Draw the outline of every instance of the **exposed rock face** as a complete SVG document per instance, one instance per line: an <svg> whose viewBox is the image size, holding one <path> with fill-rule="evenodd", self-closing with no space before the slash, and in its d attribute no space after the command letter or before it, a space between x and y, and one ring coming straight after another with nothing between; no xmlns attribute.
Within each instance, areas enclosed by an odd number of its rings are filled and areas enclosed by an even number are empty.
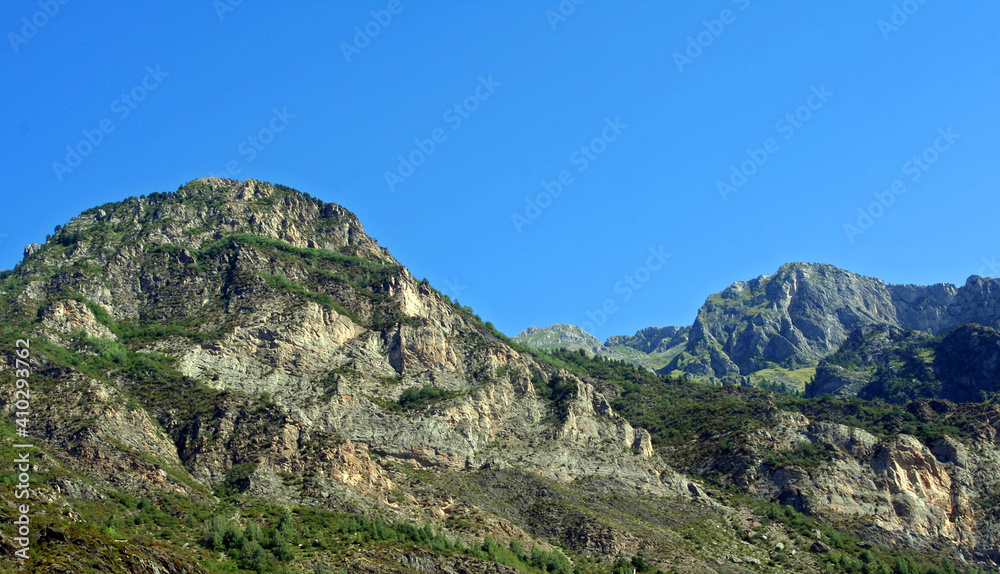
<svg viewBox="0 0 1000 574"><path fill-rule="evenodd" d="M995 328L1000 320L1000 279L971 276L962 287L944 284L923 287L908 285L889 285L899 326L903 328L926 331L936 334L944 334L966 323L974 323Z"/></svg>
<svg viewBox="0 0 1000 574"><path fill-rule="evenodd" d="M80 301L72 300L61 300L53 302L51 306L43 311L42 321L45 326L62 332L69 333L80 331L91 337L97 337L112 340L117 340L117 336L107 327L98 321L89 307Z"/></svg>
<svg viewBox="0 0 1000 574"><path fill-rule="evenodd" d="M673 348L687 343L690 327L679 327L669 326L667 327L650 327L640 330L631 336L612 336L605 343L606 347L623 346L630 347L645 353L667 352Z"/></svg>
<svg viewBox="0 0 1000 574"><path fill-rule="evenodd" d="M800 414L776 411L769 425L748 433L740 450L709 458L700 469L720 472L739 487L761 496L775 499L810 514L861 526L873 538L887 544L901 544L925 549L955 546L969 554L995 558L999 537L992 518L977 503L1000 486L1000 467L996 466L1000 453L992 439L975 442L974 449L948 435L936 440L929 446L906 434L880 438L863 430L833 423L815 422ZM774 456L799 450L806 444L814 450L803 463Z"/></svg>
<svg viewBox="0 0 1000 574"><path fill-rule="evenodd" d="M698 375L718 376L748 374L774 364L790 368L813 364L839 347L851 332L865 325L881 324L942 334L970 321L994 327L1000 319L1000 281L972 276L962 288L942 284L924 287L908 285L888 285L880 280L861 276L825 264L794 263L783 265L776 274L734 284L719 294L711 296L699 312L685 350L666 367L665 372L678 370Z"/></svg>
<svg viewBox="0 0 1000 574"><path fill-rule="evenodd" d="M813 472L798 474L793 471L787 473L795 478L779 496L785 501L813 514L840 517L861 517L889 538L906 538L912 544L928 544L936 540L947 539L966 549L976 544L972 535L976 521L970 498L972 492L958 487L948 466L938 461L928 448L912 436L900 435L893 440L880 441L855 429L849 440L843 441L846 429L813 428L813 438L820 444L833 445L835 453L832 464Z"/></svg>
<svg viewBox="0 0 1000 574"><path fill-rule="evenodd" d="M84 416L97 421L81 433L57 422L82 408L75 400L52 408L46 438L91 473L136 492L167 487L193 492L122 447L184 471L207 488L227 482L263 499L327 503L332 497L351 508L392 507L386 501L393 482L372 460L374 455L418 467L456 470L527 465L550 479L566 482L598 476L631 490L688 495L670 471L654 460L649 433L635 431L590 384L513 349L476 318L446 302L436 290L417 281L367 234L348 210L261 181L197 180L173 194L155 194L89 210L75 219L15 271L33 280L15 302L23 314L42 317L39 335L85 356L106 356L108 368L153 353L171 358L163 376L188 390L161 391L161 383L145 387L130 373L116 386L71 371L57 377L60 395L86 401ZM557 403L539 396L532 381L557 377L573 390ZM315 475L313 482L291 486L280 479L282 471ZM578 330L567 335L600 350L600 342ZM143 409L114 408L115 402L141 404ZM406 391L423 399L403 405ZM188 400L203 406L180 406Z"/></svg>

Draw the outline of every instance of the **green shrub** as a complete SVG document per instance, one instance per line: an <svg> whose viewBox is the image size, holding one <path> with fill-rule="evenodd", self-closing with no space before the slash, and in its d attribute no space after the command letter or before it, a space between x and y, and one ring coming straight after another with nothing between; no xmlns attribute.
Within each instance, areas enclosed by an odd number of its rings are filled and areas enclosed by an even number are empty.
<svg viewBox="0 0 1000 574"><path fill-rule="evenodd" d="M240 568L254 572L265 572L267 568L266 558L267 554L261 545L255 541L245 540L241 547L238 561Z"/></svg>
<svg viewBox="0 0 1000 574"><path fill-rule="evenodd" d="M411 387L404 390L397 402L400 407L407 409L427 408L433 404L455 396L457 393L429 385L426 385L420 388Z"/></svg>
<svg viewBox="0 0 1000 574"><path fill-rule="evenodd" d="M222 551L226 550L224 538L229 522L223 516L214 515L204 524L199 542L205 547L211 550Z"/></svg>
<svg viewBox="0 0 1000 574"><path fill-rule="evenodd" d="M801 467L806 468L818 466L827 459L823 450L807 439L796 444L792 450L768 455L763 462L774 468L797 467Z"/></svg>
<svg viewBox="0 0 1000 574"><path fill-rule="evenodd" d="M275 275L259 274L266 282L269 286L286 290L295 294L303 296L316 302L325 307L335 309L340 315L345 315L352 319L355 323L361 324L361 320L352 312L346 309L329 295L325 293L313 292L296 283L291 281L282 275Z"/></svg>

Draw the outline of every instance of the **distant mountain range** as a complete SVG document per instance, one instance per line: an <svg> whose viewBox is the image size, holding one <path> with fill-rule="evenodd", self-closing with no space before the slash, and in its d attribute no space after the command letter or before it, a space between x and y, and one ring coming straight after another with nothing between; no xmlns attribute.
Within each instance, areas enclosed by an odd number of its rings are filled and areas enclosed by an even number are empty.
<svg viewBox="0 0 1000 574"><path fill-rule="evenodd" d="M582 350L590 356L600 356L616 360L622 360L653 371L662 369L679 353L683 350L688 338L689 327L652 327L644 329L631 336L612 336L604 343L578 326L565 324L555 324L544 328L530 327L512 338L517 341L539 350L548 351L555 349Z"/></svg>
<svg viewBox="0 0 1000 574"><path fill-rule="evenodd" d="M761 384L780 383L801 391L812 378L821 360L840 348L855 331L872 326L922 332L933 336L944 335L965 324L977 324L986 327L1000 327L1000 280L971 276L963 287L946 284L924 286L887 284L879 279L861 276L824 263L791 263L781 266L775 274L737 282L721 292L710 295L690 327L650 327L630 336L613 336L603 343L576 327L558 324L545 329L529 328L514 339L543 350L556 347L585 348L588 352L628 361L667 374L680 375L720 383Z"/></svg>

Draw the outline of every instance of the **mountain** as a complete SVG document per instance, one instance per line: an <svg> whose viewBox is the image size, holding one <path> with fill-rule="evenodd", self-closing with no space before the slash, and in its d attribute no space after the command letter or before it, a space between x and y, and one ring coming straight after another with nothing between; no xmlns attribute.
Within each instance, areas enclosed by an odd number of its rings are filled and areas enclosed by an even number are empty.
<svg viewBox="0 0 1000 574"><path fill-rule="evenodd" d="M604 344L609 347L626 346L648 354L655 353L665 353L687 343L690 327L651 327L639 330L634 336L612 336Z"/></svg>
<svg viewBox="0 0 1000 574"><path fill-rule="evenodd" d="M733 379L770 369L787 372L814 367L822 358L838 349L853 330L870 325L881 325L942 335L968 322L997 327L1000 317L1000 281L973 276L961 287L943 284L929 286L889 285L878 279L860 276L827 264L791 263L782 266L774 275L765 275L746 282L737 282L721 292L710 296L698 313L684 351L673 359L663 372L683 372L698 376Z"/></svg>
<svg viewBox="0 0 1000 574"><path fill-rule="evenodd" d="M678 354L685 348L690 331L689 327L651 327L639 330L635 335L613 336L608 338L605 344L609 351L609 357L628 362L654 371L664 368Z"/></svg>
<svg viewBox="0 0 1000 574"><path fill-rule="evenodd" d="M603 344L595 337L577 326L564 324L555 324L544 328L530 327L515 336L513 340L534 349L545 351L560 349L576 350L581 349L590 356L597 355L613 360L618 360L651 370L661 369L668 364L673 357L683 349L689 331L688 327L652 327L641 330L632 336L612 336Z"/></svg>
<svg viewBox="0 0 1000 574"><path fill-rule="evenodd" d="M238 562L243 542L231 530L259 528L269 567L291 560L285 544L314 528L286 509L322 509L317 522L341 526L297 567L328 561L359 571L411 571L407 552L368 546L344 559L343 548L376 517L388 524L425 524L439 534L405 535L405 527L371 526L377 535L447 553L424 557L422 567L489 569L479 551L452 556L454 543L483 545L484 536L537 548L536 556L505 556L506 563L565 562L567 554L609 558L593 544L622 551L634 547L600 510L604 497L649 495L673 506L676 495L696 502L705 492L663 464L653 452L649 436L616 413L595 381L565 371L517 346L467 309L456 307L428 284L417 280L364 230L352 212L282 186L208 178L191 182L172 193L155 193L89 209L59 229L44 245L30 247L18 267L1 275L5 339L31 341L34 408L31 428L41 450L36 471L38 506L35 553L39 570L58 572L88 556L112 571L159 571L176 561L184 571L199 571L199 563L221 564L208 550L225 551ZM500 476L540 492L568 482L596 488L593 510L557 522L546 513L564 513L577 502L540 508L499 509L480 494ZM138 562L115 565L100 550L124 536ZM198 535L216 528L227 540L197 544ZM14 413L13 395L0 398L5 413ZM10 354L4 368L12 374L18 365ZM268 528L287 530L277 543ZM70 526L82 518L91 530Z"/></svg>
<svg viewBox="0 0 1000 574"><path fill-rule="evenodd" d="M1000 491L995 405L922 399L894 406L853 397L798 398L744 388L697 385L597 355L555 349L545 354L512 340L411 273L371 237L351 211L281 185L210 178L86 210L26 253L15 269L0 273L0 325L7 348L0 369L25 392L0 392L0 456L8 461L29 457L29 471L6 469L0 476L11 493L30 471L30 505L0 504L0 554L28 572L200 573L215 572L447 572L600 574L626 572L946 572L967 562L995 570L1000 540L997 495ZM692 349L693 329L686 344L682 330L664 333L667 343L653 345L654 333L618 342L635 353ZM982 359L991 357L988 332L967 338L980 343ZM27 543L12 533L27 521Z"/></svg>
<svg viewBox="0 0 1000 574"><path fill-rule="evenodd" d="M514 337L513 340L539 350L545 350L558 348L563 349L576 350L581 349L591 355L608 353L608 349L595 337L579 327L565 324L554 324L545 328L529 327Z"/></svg>

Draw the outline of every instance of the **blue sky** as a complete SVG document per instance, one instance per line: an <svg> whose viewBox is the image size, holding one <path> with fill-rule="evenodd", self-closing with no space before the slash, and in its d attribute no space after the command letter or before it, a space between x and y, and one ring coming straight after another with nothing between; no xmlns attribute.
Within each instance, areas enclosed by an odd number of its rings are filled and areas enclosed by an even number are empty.
<svg viewBox="0 0 1000 574"><path fill-rule="evenodd" d="M7 0L0 5L5 44L2 48L3 209L0 213L0 267L12 268L24 248L89 206L176 187L212 173L282 183L356 211L368 232L412 270L511 335L530 325L580 323L601 338L653 325L690 324L705 297L734 281L772 273L787 261L821 261L896 283L963 283L970 274L1000 275L1000 238L995 231L1000 205L1000 34L1000 3L983 1L764 2L759 0L687 2L408 2L272 2L261 0L122 2Z"/></svg>

